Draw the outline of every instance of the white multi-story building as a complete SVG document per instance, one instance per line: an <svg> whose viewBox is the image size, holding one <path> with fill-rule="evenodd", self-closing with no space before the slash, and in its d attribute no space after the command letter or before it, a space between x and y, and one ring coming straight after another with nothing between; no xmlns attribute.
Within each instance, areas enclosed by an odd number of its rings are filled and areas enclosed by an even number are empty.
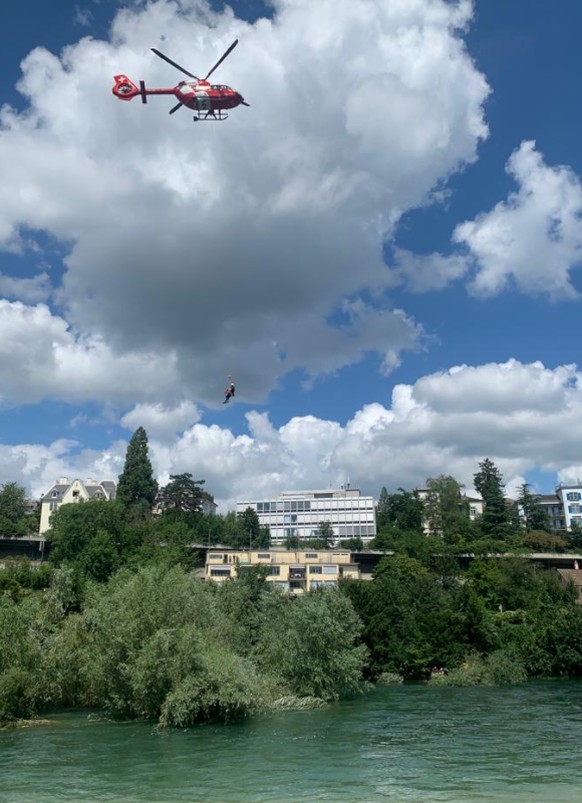
<svg viewBox="0 0 582 803"><path fill-rule="evenodd" d="M252 500L237 502L237 513L242 513L249 507L256 511L261 525L268 525L271 535L271 540L274 545L283 543L287 537L296 537L307 539L316 537L319 525L329 521L333 530L335 542L354 537L359 537L365 542L371 540L376 534L375 502L372 496L362 496L360 490L347 487L338 489L286 492L260 501Z"/></svg>
<svg viewBox="0 0 582 803"><path fill-rule="evenodd" d="M552 529L557 531L562 530L571 531L573 523L582 526L582 483L574 485L559 485L553 495L544 495L540 496L540 500L549 517Z"/></svg>
<svg viewBox="0 0 582 803"><path fill-rule="evenodd" d="M573 524L582 525L582 483L575 485L560 485L556 490L556 494L561 500L566 530L570 531Z"/></svg>

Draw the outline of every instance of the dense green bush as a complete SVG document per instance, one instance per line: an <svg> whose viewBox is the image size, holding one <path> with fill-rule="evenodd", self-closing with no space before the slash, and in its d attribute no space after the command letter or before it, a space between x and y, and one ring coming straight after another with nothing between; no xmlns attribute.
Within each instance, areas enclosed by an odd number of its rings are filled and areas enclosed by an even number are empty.
<svg viewBox="0 0 582 803"><path fill-rule="evenodd" d="M231 721L271 707L284 696L305 695L333 699L358 689L366 648L356 643L360 624L349 601L337 591L309 594L298 600L280 594L257 573L219 588L202 582L180 567L154 563L135 572L121 570L107 584L86 581L79 611L76 570L63 567L53 572L51 586L44 592L30 592L18 605L7 593L0 597L0 718L27 716L65 706L98 708L118 717L156 720L163 726L183 726L216 720Z"/></svg>
<svg viewBox="0 0 582 803"><path fill-rule="evenodd" d="M527 672L521 663L505 651L497 651L486 657L475 654L468 656L462 665L446 673L433 676L428 682L432 685L460 686L483 685L508 685L522 683L527 679Z"/></svg>

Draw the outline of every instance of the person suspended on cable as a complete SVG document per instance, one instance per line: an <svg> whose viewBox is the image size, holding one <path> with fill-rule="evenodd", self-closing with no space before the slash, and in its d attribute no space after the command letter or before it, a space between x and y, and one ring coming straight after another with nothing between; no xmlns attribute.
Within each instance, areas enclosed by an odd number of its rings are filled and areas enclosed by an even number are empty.
<svg viewBox="0 0 582 803"><path fill-rule="evenodd" d="M223 404L225 404L229 402L231 398L234 398L236 389L233 380L232 382L232 377L229 376L229 383L225 390L225 398Z"/></svg>

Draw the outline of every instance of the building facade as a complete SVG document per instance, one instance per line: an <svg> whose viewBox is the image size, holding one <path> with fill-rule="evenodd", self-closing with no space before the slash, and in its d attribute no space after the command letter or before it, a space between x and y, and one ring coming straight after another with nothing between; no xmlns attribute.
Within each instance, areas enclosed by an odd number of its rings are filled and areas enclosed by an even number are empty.
<svg viewBox="0 0 582 803"><path fill-rule="evenodd" d="M237 501L237 513L241 513L249 507L257 512L260 524L269 527L272 545L282 544L287 538L296 537L303 540L316 537L319 525L329 521L333 530L335 542L350 538L360 537L366 543L376 535L376 520L374 499L370 496L362 496L359 490L346 487L339 489L285 492L280 495L261 500Z"/></svg>
<svg viewBox="0 0 582 803"><path fill-rule="evenodd" d="M353 562L350 551L332 550L294 550L290 551L282 549L254 550L249 551L218 548L208 550L205 569L205 578L220 584L230 579L234 579L255 566L264 566L266 571L266 580L285 592L299 595L318 588L331 588L336 587L340 579L361 579L359 567Z"/></svg>
<svg viewBox="0 0 582 803"><path fill-rule="evenodd" d="M540 500L549 517L552 529L558 531L571 531L573 525L582 526L582 483L574 485L559 485L553 495L541 495Z"/></svg>
<svg viewBox="0 0 582 803"><path fill-rule="evenodd" d="M42 495L39 532L42 537L50 527L50 517L54 511L64 504L76 503L93 499L114 500L116 495L116 483L109 481L96 482L92 479L88 479L84 482L78 478L70 482L65 476L56 482L47 493Z"/></svg>

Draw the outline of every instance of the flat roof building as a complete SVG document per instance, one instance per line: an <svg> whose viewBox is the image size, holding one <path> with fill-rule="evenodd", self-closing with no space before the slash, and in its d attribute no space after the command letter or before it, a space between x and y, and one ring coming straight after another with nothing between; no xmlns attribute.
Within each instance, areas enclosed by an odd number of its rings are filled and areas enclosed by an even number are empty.
<svg viewBox="0 0 582 803"><path fill-rule="evenodd" d="M241 513L249 507L256 511L261 525L269 526L272 544L282 544L288 538L310 539L316 537L319 525L329 521L333 530L334 542L352 538L360 538L365 542L371 540L376 534L375 502L372 496L362 496L359 489L353 489L347 486L339 489L314 490L287 492L260 500L248 500L237 502L237 513Z"/></svg>
<svg viewBox="0 0 582 803"><path fill-rule="evenodd" d="M282 591L294 594L301 594L319 588L336 588L340 579L361 579L359 567L353 560L350 551L332 550L297 550L271 549L246 551L217 547L208 551L206 559L205 578L220 584L230 579L234 579L252 567L261 565L265 568L266 580Z"/></svg>

